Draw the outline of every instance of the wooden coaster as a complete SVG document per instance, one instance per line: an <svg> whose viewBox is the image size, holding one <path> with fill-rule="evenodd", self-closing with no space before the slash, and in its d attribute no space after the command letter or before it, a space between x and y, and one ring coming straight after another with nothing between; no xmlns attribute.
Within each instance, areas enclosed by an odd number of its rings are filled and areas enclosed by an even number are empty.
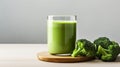
<svg viewBox="0 0 120 67"><path fill-rule="evenodd" d="M66 63L79 62L88 61L94 59L93 57L85 57L81 56L77 57L65 56L52 55L47 52L39 52L37 55L38 59L43 61L52 62Z"/></svg>

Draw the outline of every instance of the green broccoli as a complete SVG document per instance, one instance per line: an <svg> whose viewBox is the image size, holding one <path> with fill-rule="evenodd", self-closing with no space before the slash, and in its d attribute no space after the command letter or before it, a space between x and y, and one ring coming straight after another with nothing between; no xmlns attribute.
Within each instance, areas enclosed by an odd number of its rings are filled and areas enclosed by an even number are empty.
<svg viewBox="0 0 120 67"><path fill-rule="evenodd" d="M71 56L74 57L81 55L80 56L94 57L95 57L95 51L96 53L95 49L95 45L89 41L85 39L80 39L76 42L76 46Z"/></svg>
<svg viewBox="0 0 120 67"><path fill-rule="evenodd" d="M117 57L120 52L120 48L118 43L114 41L110 41L109 38L105 37L101 37L97 39L94 41L95 46L96 44L97 53L96 51L96 56L100 59L104 61L115 61Z"/></svg>
<svg viewBox="0 0 120 67"><path fill-rule="evenodd" d="M98 39L94 40L94 44L96 44L97 49L100 44L103 48L108 48L109 44L111 44L111 40L110 42L109 38L105 37L99 37Z"/></svg>

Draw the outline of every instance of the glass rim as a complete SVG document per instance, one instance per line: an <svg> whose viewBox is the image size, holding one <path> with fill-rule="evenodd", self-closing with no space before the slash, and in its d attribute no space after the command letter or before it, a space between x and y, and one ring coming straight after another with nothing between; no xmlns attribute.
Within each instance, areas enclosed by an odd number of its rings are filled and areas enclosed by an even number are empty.
<svg viewBox="0 0 120 67"><path fill-rule="evenodd" d="M77 20L77 15L49 15L48 14L47 19L52 20L53 20L53 18L57 17L55 18L60 17L58 18L62 17L66 18L66 17L70 18L74 18L71 20Z"/></svg>
<svg viewBox="0 0 120 67"><path fill-rule="evenodd" d="M53 17L57 16L55 17L62 16L70 16L68 17L73 16L77 17L77 15L49 15L46 17Z"/></svg>

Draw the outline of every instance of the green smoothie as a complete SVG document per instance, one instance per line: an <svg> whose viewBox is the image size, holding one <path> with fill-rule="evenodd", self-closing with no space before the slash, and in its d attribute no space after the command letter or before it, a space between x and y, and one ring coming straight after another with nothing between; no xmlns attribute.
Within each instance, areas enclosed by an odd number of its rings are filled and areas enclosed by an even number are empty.
<svg viewBox="0 0 120 67"><path fill-rule="evenodd" d="M73 51L75 47L76 35L76 21L51 21L49 22L48 20L48 49L49 53L54 54L63 54L72 53L72 51Z"/></svg>

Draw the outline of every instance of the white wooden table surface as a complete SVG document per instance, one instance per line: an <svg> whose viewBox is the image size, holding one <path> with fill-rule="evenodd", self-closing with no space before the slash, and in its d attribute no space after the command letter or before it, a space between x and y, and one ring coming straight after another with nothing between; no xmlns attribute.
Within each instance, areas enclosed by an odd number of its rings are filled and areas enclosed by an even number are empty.
<svg viewBox="0 0 120 67"><path fill-rule="evenodd" d="M102 67L100 66L109 67L120 67L120 56L119 56L117 61L115 62L104 62L97 60L95 60L87 62L71 63L56 63L48 62L40 61L38 60L36 55L38 54L36 53L43 51L47 51L47 45L45 44L0 44L0 67Z"/></svg>

